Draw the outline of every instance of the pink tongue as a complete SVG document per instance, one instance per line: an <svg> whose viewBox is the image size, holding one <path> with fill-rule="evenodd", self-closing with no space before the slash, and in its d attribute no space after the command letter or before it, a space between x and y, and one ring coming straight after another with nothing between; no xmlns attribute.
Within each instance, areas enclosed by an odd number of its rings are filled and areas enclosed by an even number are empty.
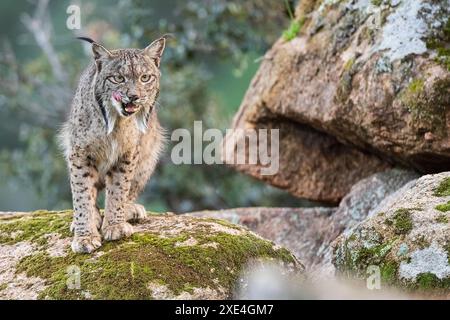
<svg viewBox="0 0 450 320"><path fill-rule="evenodd" d="M125 108L125 109L127 112L131 112L135 110L135 105L130 103L131 104L127 104Z"/></svg>

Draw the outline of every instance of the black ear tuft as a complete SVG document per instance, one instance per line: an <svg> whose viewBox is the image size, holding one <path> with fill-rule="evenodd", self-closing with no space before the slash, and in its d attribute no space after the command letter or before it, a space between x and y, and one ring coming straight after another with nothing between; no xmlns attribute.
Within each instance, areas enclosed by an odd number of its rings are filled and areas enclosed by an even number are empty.
<svg viewBox="0 0 450 320"><path fill-rule="evenodd" d="M93 39L86 37L77 37L77 39L85 41L91 43L91 44L95 42Z"/></svg>

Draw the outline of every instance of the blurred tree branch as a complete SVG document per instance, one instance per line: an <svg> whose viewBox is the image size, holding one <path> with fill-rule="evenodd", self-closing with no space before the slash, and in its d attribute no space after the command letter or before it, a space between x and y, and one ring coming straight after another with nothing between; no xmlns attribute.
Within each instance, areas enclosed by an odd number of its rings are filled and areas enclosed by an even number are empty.
<svg viewBox="0 0 450 320"><path fill-rule="evenodd" d="M38 0L33 14L31 15L24 13L21 17L22 22L33 37L44 56L50 65L51 75L40 73L31 75L26 71L27 64L22 63L18 63L14 52L8 40L3 41L3 51L0 57L0 64L4 66L6 70L0 79L1 88L0 92L9 98L8 107L13 108L20 114L24 121L30 124L34 124L46 128L55 129L61 122L65 116L71 100L71 89L69 77L51 40L53 27L49 12L49 0ZM31 90L24 90L27 88Z"/></svg>
<svg viewBox="0 0 450 320"><path fill-rule="evenodd" d="M12 94L16 94L19 89L19 80L20 76L19 72L20 72L18 64L10 42L8 40L4 40L2 44L2 51L3 53L0 57L0 64L6 69L12 71L10 77L0 77L0 86L4 91Z"/></svg>
<svg viewBox="0 0 450 320"><path fill-rule="evenodd" d="M34 36L35 40L46 56L52 68L52 70L56 80L63 83L67 82L68 77L50 40L53 28L52 29L51 19L48 12L48 6L49 0L38 0L33 17L26 13L22 15L21 20L30 33Z"/></svg>

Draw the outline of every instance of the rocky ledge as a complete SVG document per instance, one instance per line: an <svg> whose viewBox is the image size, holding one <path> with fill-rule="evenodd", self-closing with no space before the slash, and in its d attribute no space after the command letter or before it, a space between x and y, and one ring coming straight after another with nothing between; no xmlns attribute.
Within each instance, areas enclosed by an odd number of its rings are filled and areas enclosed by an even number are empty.
<svg viewBox="0 0 450 320"><path fill-rule="evenodd" d="M144 221L135 227L136 233L130 238L120 241L104 243L102 247L92 255L74 254L70 249L71 236L69 229L72 211L55 212L39 211L31 213L0 214L0 299L220 299L234 297L238 283L242 284L242 271L250 264L268 260L283 265L292 275L301 274L304 267L288 250L281 248L240 226L216 219L169 215L151 215Z"/></svg>

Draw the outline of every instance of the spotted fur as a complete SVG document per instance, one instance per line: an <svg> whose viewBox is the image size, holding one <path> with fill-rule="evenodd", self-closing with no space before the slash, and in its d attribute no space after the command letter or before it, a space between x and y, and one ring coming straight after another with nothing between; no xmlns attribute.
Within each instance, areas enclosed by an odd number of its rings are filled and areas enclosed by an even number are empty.
<svg viewBox="0 0 450 320"><path fill-rule="evenodd" d="M82 74L73 100L69 119L63 126L59 137L69 167L74 213L72 227L74 234L72 248L74 252L89 253L101 246L102 235L105 240L115 240L131 235L134 229L127 221L141 219L145 214L144 207L134 203L153 172L163 145L163 130L158 122L155 103L159 93L160 61L165 45L165 38L160 38L144 49L132 49L108 50L96 42L92 42L94 60ZM102 217L97 206L97 193L105 188L105 211Z"/></svg>

